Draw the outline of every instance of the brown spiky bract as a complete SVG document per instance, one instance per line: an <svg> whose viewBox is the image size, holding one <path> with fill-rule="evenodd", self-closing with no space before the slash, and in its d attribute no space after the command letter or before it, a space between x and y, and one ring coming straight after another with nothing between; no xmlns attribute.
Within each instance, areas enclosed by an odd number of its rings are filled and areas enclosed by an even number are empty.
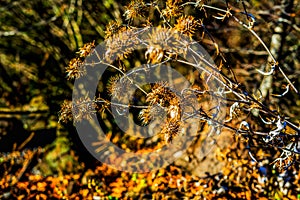
<svg viewBox="0 0 300 200"><path fill-rule="evenodd" d="M178 96L171 91L166 83L158 83L153 86L152 91L148 93L146 100L149 104L149 106L147 109L143 109L140 114L140 120L141 118L143 124L148 124L151 119L151 118L154 113L151 113L151 107L158 105L162 108L164 108L167 114L166 121L161 132L162 136L163 134L165 139L166 143L170 143L174 138L180 131L181 119L181 114L180 101Z"/></svg>
<svg viewBox="0 0 300 200"><path fill-rule="evenodd" d="M180 5L181 2L182 4L182 0L168 0L166 1L166 5L165 9L162 10L163 15L168 19L171 19L172 17L176 17L182 14L183 9Z"/></svg>
<svg viewBox="0 0 300 200"><path fill-rule="evenodd" d="M199 27L202 23L201 20L197 20L192 16L182 16L178 18L176 24L174 26L174 30L175 30L182 34L186 35L191 38L194 36L195 32Z"/></svg>
<svg viewBox="0 0 300 200"><path fill-rule="evenodd" d="M81 58L73 58L69 63L67 67L66 68L67 75L67 79L73 79L81 77L86 73L84 63Z"/></svg>
<svg viewBox="0 0 300 200"><path fill-rule="evenodd" d="M143 0L133 0L126 6L125 7L125 13L124 11L125 20L133 20L135 18L144 16L143 13L143 12L146 7L146 6Z"/></svg>

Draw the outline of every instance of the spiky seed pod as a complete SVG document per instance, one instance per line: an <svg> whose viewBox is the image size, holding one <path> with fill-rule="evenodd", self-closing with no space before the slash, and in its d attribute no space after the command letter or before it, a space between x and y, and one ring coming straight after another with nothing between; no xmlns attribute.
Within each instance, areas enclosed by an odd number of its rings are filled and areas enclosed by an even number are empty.
<svg viewBox="0 0 300 200"><path fill-rule="evenodd" d="M79 52L77 52L81 58L82 57L85 58L87 56L94 50L95 46L95 41L92 41L94 42L84 44L84 46L80 48L79 47Z"/></svg>
<svg viewBox="0 0 300 200"><path fill-rule="evenodd" d="M149 64L150 63L159 63L165 57L176 57L176 55L185 53L185 52L187 48L186 48L189 43L179 32L174 31L174 29L162 28L158 28L154 30L153 31L145 41L149 44L147 47L147 51L145 52L145 56Z"/></svg>
<svg viewBox="0 0 300 200"><path fill-rule="evenodd" d="M122 76L121 74L117 74L117 75L110 77L107 83L107 91L108 91L110 96L114 95L112 94L119 96L121 92L121 86L120 82L118 82Z"/></svg>
<svg viewBox="0 0 300 200"><path fill-rule="evenodd" d="M167 84L165 83L156 83L153 87L150 93L147 94L146 102L149 102L150 105L160 104L162 107L166 107L170 105L169 101L175 98L177 98L176 95L167 88Z"/></svg>
<svg viewBox="0 0 300 200"><path fill-rule="evenodd" d="M153 87L150 93L148 93L146 100L150 104L149 108L150 107L156 104L159 104L167 113L166 123L165 123L161 132L164 136L166 143L170 143L180 130L179 127L180 127L181 119L181 109L179 99L171 90L167 88L167 84L165 83L156 83ZM149 118L150 119L151 111L149 110L144 110L141 114L140 112L141 117L140 118L145 121L146 118L146 122Z"/></svg>
<svg viewBox="0 0 300 200"><path fill-rule="evenodd" d="M172 39L173 33L170 29L166 28L163 28L159 27L155 29L149 34L149 38L146 41L150 44L160 44L164 47L170 45L168 44L171 37Z"/></svg>
<svg viewBox="0 0 300 200"><path fill-rule="evenodd" d="M178 20L177 18L177 23L174 25L174 29L182 34L186 35L191 38L194 34L197 28L201 25L201 21L197 20L192 16L181 16Z"/></svg>
<svg viewBox="0 0 300 200"><path fill-rule="evenodd" d="M141 121L142 125L144 126L149 124L152 118L151 113L151 108L150 106L146 109L142 109L139 114L139 116L138 116Z"/></svg>
<svg viewBox="0 0 300 200"><path fill-rule="evenodd" d="M70 101L65 100L62 105L61 108L61 110L59 112L59 122L60 122L66 123L72 120L73 119L72 112L72 102Z"/></svg>
<svg viewBox="0 0 300 200"><path fill-rule="evenodd" d="M121 60L128 57L128 56L135 48L137 44L141 41L137 38L137 34L135 33L134 29L126 29L126 31L123 31L116 34L112 36L106 40L106 45L107 49L105 53L105 59L107 62L111 62L117 60Z"/></svg>
<svg viewBox="0 0 300 200"><path fill-rule="evenodd" d="M83 119L90 119L93 114L95 114L96 110L96 106L97 106L95 102L93 101L88 97L84 97L82 98L81 98L72 103L73 118L75 122L78 122L82 120Z"/></svg>
<svg viewBox="0 0 300 200"><path fill-rule="evenodd" d="M168 19L171 19L172 17L176 17L180 15L182 12L182 7L180 7L180 2L181 4L182 0L167 0L166 4L166 8L162 10L162 14Z"/></svg>
<svg viewBox="0 0 300 200"><path fill-rule="evenodd" d="M145 57L148 63L160 63L164 56L164 49L169 49L165 47L169 46L168 45L168 41L171 36L170 30L168 29L162 28L158 28L153 31L146 40L149 45L148 44L147 50L145 53Z"/></svg>
<svg viewBox="0 0 300 200"><path fill-rule="evenodd" d="M142 125L147 125L149 124L151 120L158 120L160 122L164 121L164 119L166 119L167 108L162 107L158 105L154 105L152 106L148 106L147 109L144 109L140 111L139 116L140 121L141 119Z"/></svg>
<svg viewBox="0 0 300 200"><path fill-rule="evenodd" d="M132 0L126 7L125 5L125 10L124 15L126 20L128 21L132 20L137 17L142 17L144 16L143 13L146 7L146 6L143 0Z"/></svg>
<svg viewBox="0 0 300 200"><path fill-rule="evenodd" d="M105 39L109 38L115 34L117 34L122 28L126 28L125 29L127 28L121 26L121 23L117 21L110 21L106 27L105 34Z"/></svg>
<svg viewBox="0 0 300 200"><path fill-rule="evenodd" d="M173 140L178 134L180 130L180 121L168 121L166 125L164 127L161 133L164 135L164 139L166 143L171 143Z"/></svg>
<svg viewBox="0 0 300 200"><path fill-rule="evenodd" d="M66 66L67 77L68 81L70 79L78 78L82 76L86 73L86 68L85 70L84 62L79 58L73 58L69 63L67 67Z"/></svg>

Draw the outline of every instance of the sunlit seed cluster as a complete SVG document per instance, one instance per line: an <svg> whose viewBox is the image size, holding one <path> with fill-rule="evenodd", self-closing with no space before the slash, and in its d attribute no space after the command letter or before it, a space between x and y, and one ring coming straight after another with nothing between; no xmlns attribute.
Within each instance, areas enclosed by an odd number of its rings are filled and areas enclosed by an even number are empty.
<svg viewBox="0 0 300 200"><path fill-rule="evenodd" d="M95 41L92 41L94 42L84 44L84 46L80 48L79 49L79 53L78 51L79 56L84 58L88 56L90 54L91 54L95 47Z"/></svg>
<svg viewBox="0 0 300 200"><path fill-rule="evenodd" d="M68 79L75 79L84 76L86 72L86 69L84 60L87 56L91 54L95 47L95 42L90 42L92 43L85 43L83 47L79 48L79 49L78 53L77 51L78 57L71 59L71 60L66 68L67 76Z"/></svg>
<svg viewBox="0 0 300 200"><path fill-rule="evenodd" d="M65 101L62 105L61 109L59 113L60 113L59 121L65 123L70 122L68 121L74 120L74 122L78 122L82 120L83 119L89 119L95 114L97 106L97 104L88 97L84 97L86 98L81 98L75 101Z"/></svg>
<svg viewBox="0 0 300 200"><path fill-rule="evenodd" d="M105 39L112 37L115 33L116 34L123 29L127 29L123 26L122 26L121 22L117 21L110 21L106 26L105 35Z"/></svg>
<svg viewBox="0 0 300 200"><path fill-rule="evenodd" d="M140 112L139 117L141 120L143 124L148 124L155 113L151 112L152 107L156 105L159 105L160 107L165 109L167 114L166 123L163 127L161 134L164 135L164 138L167 143L170 143L180 130L181 118L181 114L180 101L178 96L171 91L168 87L166 83L158 83L154 85L152 90L148 93L146 101L147 102L149 103L149 107L146 109L144 109Z"/></svg>
<svg viewBox="0 0 300 200"><path fill-rule="evenodd" d="M121 74L117 74L117 75L110 77L110 79L108 80L106 88L107 88L109 95L111 95L112 97L113 94L117 96L120 96L122 92L122 88L123 88L121 84L120 79L122 76Z"/></svg>
<svg viewBox="0 0 300 200"><path fill-rule="evenodd" d="M177 23L174 26L174 30L175 30L182 34L186 35L191 38L195 33L195 32L200 25L201 25L201 21L197 20L192 16L181 16L181 17L177 19Z"/></svg>
<svg viewBox="0 0 300 200"><path fill-rule="evenodd" d="M172 17L176 17L182 14L182 10L183 10L181 6L180 8L180 2L181 4L182 0L167 0L166 4L166 8L162 10L163 15L168 19L171 19Z"/></svg>
<svg viewBox="0 0 300 200"><path fill-rule="evenodd" d="M133 51L135 46L140 42L137 37L136 33L134 32L134 28L131 29L127 28L125 32L123 31L120 32L110 37L105 41L108 48L105 53L105 59L109 62L116 60L116 59L121 60L128 57L132 52Z"/></svg>
<svg viewBox="0 0 300 200"><path fill-rule="evenodd" d="M143 12L146 7L146 6L143 0L134 0L130 2L128 6L125 6L125 10L124 15L126 20L133 20L134 18L143 16Z"/></svg>
<svg viewBox="0 0 300 200"><path fill-rule="evenodd" d="M66 66L67 78L69 79L73 79L81 77L86 73L84 63L81 58L73 58L69 63L67 67Z"/></svg>

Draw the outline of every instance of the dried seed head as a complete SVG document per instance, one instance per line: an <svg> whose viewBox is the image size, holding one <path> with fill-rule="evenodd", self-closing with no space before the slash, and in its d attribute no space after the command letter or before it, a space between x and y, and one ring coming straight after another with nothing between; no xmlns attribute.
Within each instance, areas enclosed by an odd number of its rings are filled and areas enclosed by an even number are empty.
<svg viewBox="0 0 300 200"><path fill-rule="evenodd" d="M173 140L178 134L180 130L180 121L168 121L166 125L163 129L161 133L164 135L165 142L167 143L171 143Z"/></svg>
<svg viewBox="0 0 300 200"><path fill-rule="evenodd" d="M146 7L146 6L143 0L132 0L129 4L128 6L125 6L125 10L124 15L126 20L132 20L137 17L142 17L144 16L143 13Z"/></svg>
<svg viewBox="0 0 300 200"><path fill-rule="evenodd" d="M140 42L137 37L137 35L134 30L135 29L126 29L126 31L123 31L111 36L111 37L106 40L106 45L107 49L105 55L105 60L109 62L115 61L116 59L121 60L128 57L129 54L135 49L136 45Z"/></svg>
<svg viewBox="0 0 300 200"><path fill-rule="evenodd" d="M157 45L168 46L170 41L169 41L173 34L171 30L166 28L157 28L153 30L151 34L149 34L149 39L148 37L147 41L149 44Z"/></svg>
<svg viewBox="0 0 300 200"><path fill-rule="evenodd" d="M180 7L180 3L183 1L179 0L167 0L166 4L166 8L162 10L162 14L168 19L172 19L170 18L179 16L182 12L182 7Z"/></svg>
<svg viewBox="0 0 300 200"><path fill-rule="evenodd" d="M163 107L167 107L170 105L170 101L173 99L177 98L175 94L167 88L167 84L165 83L156 83L153 87L150 93L147 94L146 102L149 102L150 105L160 104Z"/></svg>
<svg viewBox="0 0 300 200"><path fill-rule="evenodd" d="M189 43L183 36L183 35L178 32L177 33L172 29L162 28L158 28L154 30L153 30L145 40L149 45L147 46L147 50L145 54L146 60L147 58L148 63L158 63L165 57L175 56L179 54L183 54L185 53L187 48L186 48Z"/></svg>
<svg viewBox="0 0 300 200"><path fill-rule="evenodd" d="M149 43L149 47L148 45L147 50L145 53L145 58L147 59L148 63L160 63L164 56L164 50L168 45L168 41L171 35L170 30L168 29L162 28L158 28L149 35L149 38L147 38L147 42Z"/></svg>
<svg viewBox="0 0 300 200"><path fill-rule="evenodd" d="M59 112L59 122L68 123L66 122L72 121L73 118L72 113L72 102L70 101L65 100L62 105L61 108L61 110Z"/></svg>
<svg viewBox="0 0 300 200"><path fill-rule="evenodd" d="M147 109L145 109L141 110L139 114L139 118L142 122L142 125L148 125L152 119L153 120L164 121L165 117L166 117L166 113L167 109L158 105L153 105L155 106L148 106Z"/></svg>
<svg viewBox="0 0 300 200"><path fill-rule="evenodd" d="M180 130L181 118L181 109L180 105L179 98L176 94L169 89L167 88L167 84L165 83L156 83L153 87L150 93L148 93L146 100L151 105L148 107L158 104L162 108L164 108L164 110L167 114L167 118L165 118L166 122L161 132L164 136L166 143L170 143ZM144 111L143 111L142 115L143 119L151 119L148 115L149 112L151 116L152 116L150 111L148 109L148 112Z"/></svg>
<svg viewBox="0 0 300 200"><path fill-rule="evenodd" d="M105 39L109 38L115 34L119 33L122 29L126 29L126 27L122 26L121 27L121 23L117 21L111 21L111 23L110 21L106 27L105 34Z"/></svg>
<svg viewBox="0 0 300 200"><path fill-rule="evenodd" d="M151 107L150 106L146 109L143 109L140 111L139 116L138 116L141 121L143 126L148 125L152 119L151 111Z"/></svg>
<svg viewBox="0 0 300 200"><path fill-rule="evenodd" d="M122 89L122 85L118 82L122 76L121 74L117 74L117 75L110 77L107 83L107 91L108 91L110 96L114 95L118 95L119 96L122 90L120 89Z"/></svg>
<svg viewBox="0 0 300 200"><path fill-rule="evenodd" d="M174 26L174 29L179 32L190 37L191 38L194 34L196 30L199 26L201 23L200 21L196 20L195 19L193 16L181 16L178 20L177 18L177 22Z"/></svg>
<svg viewBox="0 0 300 200"><path fill-rule="evenodd" d="M67 67L66 66L67 77L68 81L70 79L78 78L82 76L86 73L86 68L85 70L84 62L79 58L73 58L69 63Z"/></svg>
<svg viewBox="0 0 300 200"><path fill-rule="evenodd" d="M88 97L84 97L82 98L81 98L72 103L73 119L76 122L78 122L82 120L83 119L90 119L93 114L95 114L96 110L95 109L97 106L95 102L93 101Z"/></svg>
<svg viewBox="0 0 300 200"><path fill-rule="evenodd" d="M82 57L85 58L87 56L94 50L95 46L95 41L92 41L94 42L83 44L85 45L81 48L79 48L79 52L77 52L81 58Z"/></svg>

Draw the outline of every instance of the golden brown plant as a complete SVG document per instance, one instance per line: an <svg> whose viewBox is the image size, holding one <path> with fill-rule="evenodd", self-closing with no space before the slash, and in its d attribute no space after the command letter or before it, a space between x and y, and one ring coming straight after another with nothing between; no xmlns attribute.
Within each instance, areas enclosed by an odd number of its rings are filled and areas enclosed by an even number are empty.
<svg viewBox="0 0 300 200"><path fill-rule="evenodd" d="M110 68L109 77L104 85L99 91L101 98L97 100L85 99L78 100L79 106L63 104L63 108L61 122L71 118L68 109L74 109L75 121L81 118L88 118L93 110L88 108L87 105L97 105L96 112L106 110L110 112L110 107L118 107L117 111L120 116L124 114L123 110L129 109L141 121L142 125L149 125L160 112L157 107L166 113L165 122L161 132L167 142L171 142L181 131L181 126L184 121L190 118L196 118L214 128L214 134L221 133L223 129L227 129L246 138L257 145L276 147L281 153L275 163L276 166L287 166L295 162L295 156L298 152L298 134L288 134L286 130L292 130L296 133L300 132L299 127L284 114L284 110L275 110L283 105L277 104L287 95L295 96L299 94L297 89L273 54L264 41L270 39L258 31L255 26L255 9L247 10L250 4L242 1L239 9L229 1L222 3L211 4L207 1L193 1L169 0L165 2L158 1L147 3L142 0L132 0L125 8L124 15L128 25L123 25L119 22L110 22L106 27L105 52L99 56L99 62ZM154 83L145 87L134 82L134 78L139 78L134 68L144 62L146 62L145 71L161 67L163 65L171 66L185 76L193 84L192 88L183 88L175 94L166 83ZM80 57L72 60L66 70L68 79L81 77L85 75L84 59L94 49L94 43L89 43L79 50ZM272 82L278 94L269 96L272 90L259 92L265 90L265 81L261 82L261 78L267 79L269 77L278 79L276 83ZM190 106L188 111L182 110L182 106L188 107L194 94L201 105L197 107ZM234 62L240 57L239 53L245 53L254 57L250 63L243 63L244 59ZM126 94L128 88L133 85L137 87L137 91L132 98ZM108 95L112 97L120 96L127 101L112 102L104 95ZM201 43L211 56L207 56L195 45ZM140 37L140 33L147 32L154 23L158 27L151 30L146 36ZM223 47L227 44L241 44L235 49ZM260 69L262 65L270 69L264 72ZM240 35L234 35L236 30L242 30ZM136 50L135 46L143 46L143 50ZM254 44L253 51L245 50ZM242 68L245 64L251 71ZM282 89L281 85L285 85L284 91L280 93ZM249 76L239 76L244 73ZM263 53L256 50L263 49ZM250 73L254 77L250 79ZM275 101L274 97L280 99ZM113 74L117 72L117 77ZM181 80L171 80L177 82ZM234 52L233 56L229 55Z"/></svg>
<svg viewBox="0 0 300 200"><path fill-rule="evenodd" d="M180 6L180 5L182 2L182 0L167 0L166 3L166 7L162 10L162 14L168 19L170 20L171 18L180 16L182 13L183 7Z"/></svg>
<svg viewBox="0 0 300 200"><path fill-rule="evenodd" d="M183 34L188 36L188 37L192 38L193 35L194 37L195 32L200 25L202 25L202 24L201 20L197 20L192 16L182 16L177 19L177 23L174 25L174 29L179 32Z"/></svg>
<svg viewBox="0 0 300 200"><path fill-rule="evenodd" d="M84 75L85 73L85 68L84 63L81 58L73 58L69 63L67 69L66 67L67 77L69 79L73 79L78 78Z"/></svg>

